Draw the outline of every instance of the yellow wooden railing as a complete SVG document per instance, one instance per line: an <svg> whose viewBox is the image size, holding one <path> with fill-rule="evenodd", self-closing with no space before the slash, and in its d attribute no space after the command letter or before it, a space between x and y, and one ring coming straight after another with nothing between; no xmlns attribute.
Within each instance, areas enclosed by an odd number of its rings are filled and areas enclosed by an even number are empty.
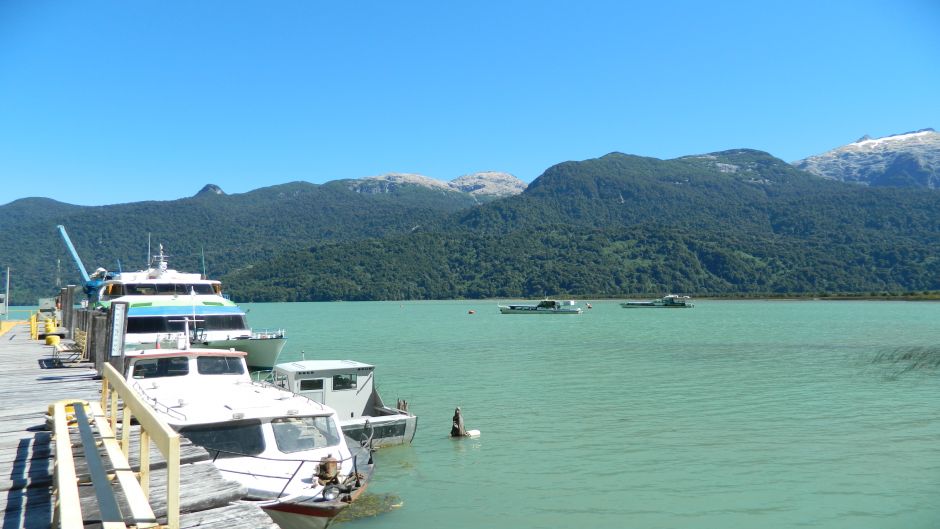
<svg viewBox="0 0 940 529"><path fill-rule="evenodd" d="M113 469L112 475L96 476L93 467L89 465L93 481L106 481L115 476L123 491L135 526L141 528L158 526L149 503L150 475L150 442L157 446L167 463L167 525L167 529L179 529L180 460L179 435L157 417L152 410L127 384L119 372L109 364L104 364L102 375L102 390L100 402L86 403L92 415L91 420L98 428L100 439L91 440L91 447L85 446L87 457L97 455L96 442L101 441ZM55 403L54 417L56 444L56 505L52 527L79 528L83 526L69 436L68 402ZM135 474L128 463L132 417L140 424L139 434L140 438L139 474ZM102 526L108 529L126 527L119 513L106 523L102 515ZM83 403L72 404L73 413L80 426L86 420ZM120 443L115 434L119 414L122 422ZM105 509L99 493L99 506L103 516Z"/></svg>

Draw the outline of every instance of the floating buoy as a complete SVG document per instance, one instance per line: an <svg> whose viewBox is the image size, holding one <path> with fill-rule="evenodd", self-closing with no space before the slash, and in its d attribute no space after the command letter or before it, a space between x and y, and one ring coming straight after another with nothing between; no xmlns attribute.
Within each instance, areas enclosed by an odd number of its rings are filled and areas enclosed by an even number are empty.
<svg viewBox="0 0 940 529"><path fill-rule="evenodd" d="M588 309L592 309L592 305L589 303L586 305Z"/></svg>
<svg viewBox="0 0 940 529"><path fill-rule="evenodd" d="M470 310L469 309L468 314L475 314L475 310Z"/></svg>

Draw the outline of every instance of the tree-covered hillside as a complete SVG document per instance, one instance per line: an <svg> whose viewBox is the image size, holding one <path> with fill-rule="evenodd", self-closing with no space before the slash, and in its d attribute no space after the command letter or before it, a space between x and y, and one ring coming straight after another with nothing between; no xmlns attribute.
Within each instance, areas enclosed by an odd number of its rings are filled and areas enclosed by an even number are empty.
<svg viewBox="0 0 940 529"><path fill-rule="evenodd" d="M14 303L28 304L52 292L57 258L62 260L63 279L76 282L77 276L54 225L65 224L87 267L138 268L144 264L147 234L167 248L174 268L198 272L203 247L210 276L220 278L237 301L351 300L541 297L547 295L618 297L678 292L696 295L866 293L940 290L940 192L927 189L872 188L819 179L763 152L744 149L664 160L613 153L597 159L559 164L547 170L522 194L482 204L462 194L399 185L393 192L357 193L342 181L320 185L292 183L237 195L202 194L189 199L87 208L29 199L0 207L0 258L14 266Z"/></svg>
<svg viewBox="0 0 940 529"><path fill-rule="evenodd" d="M37 298L52 295L57 275L62 284L79 284L79 275L55 226L64 224L89 273L96 268L136 270L147 265L148 235L156 252L157 244L163 244L170 257L170 267L193 272L201 271L204 253L208 273L215 277L281 253L322 241L339 240L347 241L367 237L382 237L435 225L443 220L443 213L456 211L477 203L469 194L456 192L442 193L418 187L403 187L394 193L378 194L355 193L338 181L322 185L298 182L259 189L245 194L219 195L208 193L173 201L153 201L95 207L74 206L43 199L24 199L0 207L0 265L11 266L13 279L11 296L14 304L35 304Z"/></svg>
<svg viewBox="0 0 940 529"><path fill-rule="evenodd" d="M235 297L254 300L335 300L570 296L607 297L676 292L699 294L749 294L867 293L940 290L940 264L934 250L940 241L940 195L933 191L865 188L817 179L765 153L746 149L666 161L618 154L581 162L565 162L549 169L521 195L453 214L444 229L350 243L316 244L309 249L285 254L225 277Z"/></svg>

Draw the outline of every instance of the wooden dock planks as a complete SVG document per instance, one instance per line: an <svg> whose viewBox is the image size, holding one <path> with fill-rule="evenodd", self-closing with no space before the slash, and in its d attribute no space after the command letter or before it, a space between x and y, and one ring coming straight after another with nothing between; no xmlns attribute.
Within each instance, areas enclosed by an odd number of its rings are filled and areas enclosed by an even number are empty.
<svg viewBox="0 0 940 529"><path fill-rule="evenodd" d="M95 378L96 372L87 364L68 364L64 367L54 367L52 347L29 339L29 326L21 323L0 337L0 365L4 365L4 376L0 378L0 435L0 506L3 510L3 528L47 529L52 519L53 452L51 432L46 429L48 406L56 401L67 399L98 400L100 384ZM251 503L239 501L244 492L237 484L223 479L214 466L208 463L206 451L185 442L181 448L181 498L181 526L204 529L225 528L273 528L277 527L261 509ZM166 509L162 457L153 445L150 449L152 474L150 482L151 505L157 517L164 516ZM84 515L87 521L94 518L94 495L90 487L80 487ZM81 458L76 458L76 473L80 483L88 478L87 468ZM138 461L139 446L132 442L129 461Z"/></svg>

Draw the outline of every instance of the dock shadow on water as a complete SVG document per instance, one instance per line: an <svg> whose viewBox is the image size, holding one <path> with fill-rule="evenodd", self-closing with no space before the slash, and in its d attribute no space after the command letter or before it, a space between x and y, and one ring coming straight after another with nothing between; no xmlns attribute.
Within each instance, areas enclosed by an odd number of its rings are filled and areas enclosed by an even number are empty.
<svg viewBox="0 0 940 529"><path fill-rule="evenodd" d="M890 379L895 379L908 374L920 373L925 374L935 374L940 366L940 347L928 347L918 346L916 347L901 347L883 351L875 355L871 361L871 365L883 368L885 376Z"/></svg>
<svg viewBox="0 0 940 529"><path fill-rule="evenodd" d="M374 494L366 492L348 507L342 511L335 518L335 522L343 522L372 517L400 508L403 504L403 500L397 495L385 493L381 494Z"/></svg>

